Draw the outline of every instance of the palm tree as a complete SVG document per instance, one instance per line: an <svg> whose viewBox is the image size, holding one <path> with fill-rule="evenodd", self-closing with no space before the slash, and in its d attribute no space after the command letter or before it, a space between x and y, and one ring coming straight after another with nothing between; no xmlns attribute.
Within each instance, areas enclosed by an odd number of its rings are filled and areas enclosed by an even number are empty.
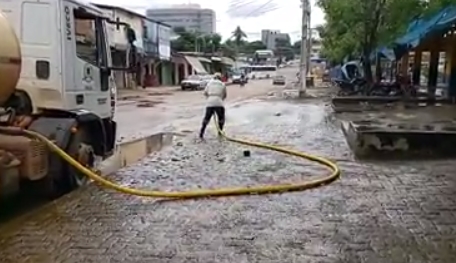
<svg viewBox="0 0 456 263"><path fill-rule="evenodd" d="M242 44L244 39L248 37L247 36L245 32L239 27L241 26L237 26L235 30L232 33L232 38L234 38L234 45L235 43L237 50Z"/></svg>

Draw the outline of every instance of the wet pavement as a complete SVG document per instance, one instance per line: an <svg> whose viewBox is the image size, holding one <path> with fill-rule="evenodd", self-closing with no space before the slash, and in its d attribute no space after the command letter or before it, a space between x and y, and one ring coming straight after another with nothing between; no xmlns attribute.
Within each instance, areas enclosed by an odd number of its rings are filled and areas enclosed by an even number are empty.
<svg viewBox="0 0 456 263"><path fill-rule="evenodd" d="M152 87L150 92L139 91L134 94L143 94L143 95L130 101L132 103L122 104L117 109L115 120L118 122L118 142L129 141L159 132L181 132L187 130L187 125L195 123L199 126L204 111L205 101L202 91L182 91L178 89L165 89L169 93L162 95L166 92L154 91ZM246 99L266 94L270 91L275 91L280 90L284 87L276 86L272 86L272 80L255 80L250 82L242 88L238 85L232 85L227 87L228 91L228 97L226 102L228 107L236 107ZM152 107L142 107L143 102L148 102L152 104ZM284 72L289 75L295 71L289 72Z"/></svg>
<svg viewBox="0 0 456 263"><path fill-rule="evenodd" d="M331 158L339 164L343 172L342 177L331 185L303 192L277 195L236 197L164 202L151 199L123 195L101 189L94 185L76 191L0 229L0 262L69 262L247 262L415 262L456 262L456 180L453 161L416 162L362 163L353 159L337 122L322 103L314 102L252 101L229 110L227 131L231 135L284 145ZM170 147L145 159L140 163L118 172L112 178L130 186L167 190L179 190L209 187L261 184L307 180L326 173L324 169L310 163L263 150L251 149L252 157L244 157L242 153L247 148L217 140L213 130L208 130L206 143L197 142L193 134L180 138Z"/></svg>

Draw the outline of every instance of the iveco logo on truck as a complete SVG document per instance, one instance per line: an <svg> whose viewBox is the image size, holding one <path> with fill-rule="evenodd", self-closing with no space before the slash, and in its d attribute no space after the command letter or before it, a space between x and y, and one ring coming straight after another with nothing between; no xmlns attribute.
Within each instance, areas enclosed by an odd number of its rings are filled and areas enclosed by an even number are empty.
<svg viewBox="0 0 456 263"><path fill-rule="evenodd" d="M65 6L64 10L65 14L66 32L66 36L67 40L71 40L72 39L71 32L71 15L70 8L67 6Z"/></svg>

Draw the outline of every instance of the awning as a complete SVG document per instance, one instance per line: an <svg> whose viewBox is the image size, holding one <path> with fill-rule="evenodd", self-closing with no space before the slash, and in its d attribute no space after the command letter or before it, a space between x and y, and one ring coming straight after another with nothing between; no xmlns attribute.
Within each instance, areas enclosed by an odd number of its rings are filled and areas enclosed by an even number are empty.
<svg viewBox="0 0 456 263"><path fill-rule="evenodd" d="M234 62L231 58L225 57L220 58L222 59L222 63L229 66L234 66Z"/></svg>
<svg viewBox="0 0 456 263"><path fill-rule="evenodd" d="M206 58L202 57L198 57L199 61L207 63L212 63L212 61Z"/></svg>
<svg viewBox="0 0 456 263"><path fill-rule="evenodd" d="M186 60L192 67L195 72L196 70L196 73L207 73L207 72L204 67L201 63L197 57L185 56L184 56Z"/></svg>
<svg viewBox="0 0 456 263"><path fill-rule="evenodd" d="M401 37L397 39L394 43L396 56L399 58L408 51L416 47L425 39L434 33L444 33L441 31L447 30L453 26L454 22L456 22L456 5L452 5L444 8L439 12L435 15L427 19L423 18L417 19L409 24L408 31Z"/></svg>

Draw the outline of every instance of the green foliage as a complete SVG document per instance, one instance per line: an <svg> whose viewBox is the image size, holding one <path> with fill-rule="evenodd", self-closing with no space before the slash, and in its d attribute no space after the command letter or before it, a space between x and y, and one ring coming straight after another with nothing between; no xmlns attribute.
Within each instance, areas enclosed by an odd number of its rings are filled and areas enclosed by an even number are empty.
<svg viewBox="0 0 456 263"><path fill-rule="evenodd" d="M237 26L235 30L232 32L232 36L234 40L234 44L239 47L242 43L247 37L246 33L239 27L241 26Z"/></svg>
<svg viewBox="0 0 456 263"><path fill-rule="evenodd" d="M298 55L300 55L301 51L301 40L297 40L299 41L294 42L292 46L293 52ZM321 40L319 39L314 39L313 37L311 41L312 45L319 43L317 44L321 44Z"/></svg>
<svg viewBox="0 0 456 263"><path fill-rule="evenodd" d="M327 23L317 28L323 40L322 53L329 59L334 62L341 62L346 56L368 56L377 46L388 44L399 35L404 32L409 22L416 16L422 13L426 5L425 0L319 0L318 5L322 8L325 13Z"/></svg>
<svg viewBox="0 0 456 263"><path fill-rule="evenodd" d="M423 5L425 8L424 15L431 15L445 7L450 5L454 5L456 4L456 0L427 0Z"/></svg>
<svg viewBox="0 0 456 263"><path fill-rule="evenodd" d="M287 61L292 60L294 57L294 51L289 38L287 39L276 39L276 48L274 51L275 55L285 59Z"/></svg>
<svg viewBox="0 0 456 263"><path fill-rule="evenodd" d="M227 39L229 40L225 41L224 46L228 49L230 49L235 53L251 55L257 50L262 50L268 48L260 41L255 41L249 42L245 40L241 40L236 44L236 40Z"/></svg>
<svg viewBox="0 0 456 263"><path fill-rule="evenodd" d="M255 41L251 42L245 42L245 45L241 52L250 54L254 53L257 50L262 50L267 49L266 45L264 45L262 41Z"/></svg>
<svg viewBox="0 0 456 263"><path fill-rule="evenodd" d="M231 38L222 43L222 37L218 34L205 35L195 32L186 31L185 28L179 27L174 28L174 32L179 36L176 40L171 41L171 46L174 51L183 52L194 52L196 51L206 53L214 53L219 52L224 56L234 58L238 54L245 54L249 56L253 54L256 50L268 49L261 41L256 41L248 42L246 34L238 25L233 32ZM277 48L275 52L286 59L293 59L295 51L289 40L278 40L276 44Z"/></svg>
<svg viewBox="0 0 456 263"><path fill-rule="evenodd" d="M186 31L185 28L179 27L174 28L174 32L179 36L176 40L171 41L171 46L173 50L183 52L193 52L195 51L208 53L212 53L220 51L222 47L222 37L218 34L205 35L195 32Z"/></svg>

